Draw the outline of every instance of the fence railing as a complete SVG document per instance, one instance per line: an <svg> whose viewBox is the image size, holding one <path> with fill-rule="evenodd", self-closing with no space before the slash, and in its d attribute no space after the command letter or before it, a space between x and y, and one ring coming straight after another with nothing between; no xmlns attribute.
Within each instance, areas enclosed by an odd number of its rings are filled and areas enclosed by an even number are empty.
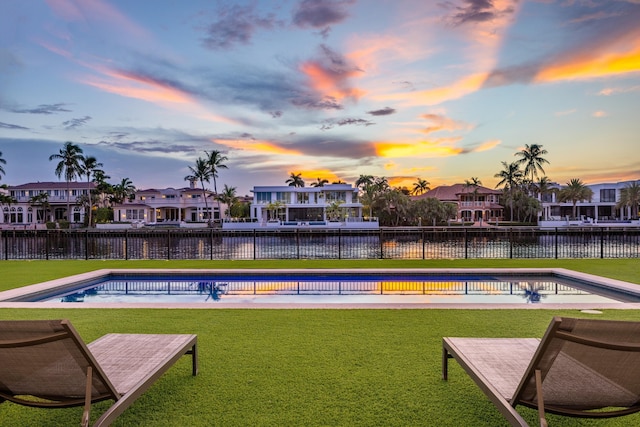
<svg viewBox="0 0 640 427"><path fill-rule="evenodd" d="M3 230L0 234L0 260L37 259L49 260L60 259L167 259L195 260L290 259L468 259L491 258L495 259L524 258L640 258L640 228L631 227L565 228L544 229L524 227L502 228L460 227L424 227L404 229L383 228L379 230L314 230L302 229L280 230L251 230L235 231L215 229L41 230Z"/></svg>

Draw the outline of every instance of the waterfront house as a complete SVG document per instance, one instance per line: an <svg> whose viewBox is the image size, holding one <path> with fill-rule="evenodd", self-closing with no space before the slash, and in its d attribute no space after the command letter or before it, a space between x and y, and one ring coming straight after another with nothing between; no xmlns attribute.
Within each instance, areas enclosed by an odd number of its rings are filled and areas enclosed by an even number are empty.
<svg viewBox="0 0 640 427"><path fill-rule="evenodd" d="M202 189L197 189L193 183L190 187L180 188L173 188L137 190L132 198L121 204L113 205L114 221L121 223L129 223L139 225L158 225L205 226L210 220L218 222L227 206L214 200L214 193L207 190L203 193Z"/></svg>
<svg viewBox="0 0 640 427"><path fill-rule="evenodd" d="M640 181L634 180L612 183L602 183L585 185L594 193L590 200L577 201L576 205L577 217L573 219L573 203L569 201L559 202L558 192L565 186L555 183L551 184L551 191L542 195L542 213L539 223L542 226L589 225L640 225L638 218L632 218L633 209L629 206L618 206L622 189L634 183L640 183Z"/></svg>
<svg viewBox="0 0 640 427"><path fill-rule="evenodd" d="M82 198L88 198L89 192L95 188L95 183L79 182L35 182L12 186L8 186L7 190L8 194L14 201L1 205L2 213L0 217L0 224L6 227L41 228L48 222L67 220L74 224L83 224L85 215L85 208L82 204ZM70 215L67 211L67 201L69 205Z"/></svg>
<svg viewBox="0 0 640 427"><path fill-rule="evenodd" d="M500 191L481 186L471 186L463 184L456 184L448 186L439 186L419 196L415 196L414 199L430 198L434 198L444 203L454 203L457 207L457 212L455 220L461 222L466 222L499 221L503 219L504 208L499 203L499 199L502 192Z"/></svg>
<svg viewBox="0 0 640 427"><path fill-rule="evenodd" d="M377 218L363 218L363 205L358 199L358 189L349 184L329 184L319 187L263 186L256 186L251 190L253 194L253 200L250 206L250 221L224 220L223 229L243 229L303 227L308 228L328 228L377 229L379 226Z"/></svg>

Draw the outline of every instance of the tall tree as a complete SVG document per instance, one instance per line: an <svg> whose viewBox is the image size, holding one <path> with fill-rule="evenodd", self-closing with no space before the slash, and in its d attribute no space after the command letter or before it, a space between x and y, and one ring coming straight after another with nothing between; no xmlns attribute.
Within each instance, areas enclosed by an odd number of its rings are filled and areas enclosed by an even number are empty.
<svg viewBox="0 0 640 427"><path fill-rule="evenodd" d="M125 199L129 198L135 193L136 189L132 182L129 178L123 178L121 182L113 186L113 194L112 199L113 203L118 204L124 203Z"/></svg>
<svg viewBox="0 0 640 427"><path fill-rule="evenodd" d="M64 145L57 154L53 154L49 157L49 161L55 160L59 160L55 170L55 174L59 179L63 174L67 185L66 198L67 204L67 208L66 212L68 221L71 221L70 208L70 188L70 182L82 175L83 150L78 145L68 141Z"/></svg>
<svg viewBox="0 0 640 427"><path fill-rule="evenodd" d="M545 173L543 166L543 164L548 164L549 162L541 156L548 154L547 150L543 149L541 144L530 144L532 145L525 144L526 147L513 155L521 157L515 162L519 165L524 164L524 175L529 177L531 183L535 182L534 177L538 177L538 171Z"/></svg>
<svg viewBox="0 0 640 427"><path fill-rule="evenodd" d="M430 190L430 184L427 180L419 178L418 178L416 182L413 185L413 187L412 194L416 195L420 195Z"/></svg>
<svg viewBox="0 0 640 427"><path fill-rule="evenodd" d="M237 190L236 187L230 187L225 184L221 194L216 196L217 200L227 205L227 210L226 208L225 214L227 218L231 216L231 212L233 205L238 202L238 197L236 193Z"/></svg>
<svg viewBox="0 0 640 427"><path fill-rule="evenodd" d="M213 178L214 187L214 191L216 195L218 195L217 188L217 180L219 173L221 169L228 169L227 165L224 163L228 161L228 157L221 152L216 150L210 152L204 151L207 157L207 161L210 168L211 173L211 177ZM220 212L220 203L218 200L218 212Z"/></svg>
<svg viewBox="0 0 640 427"><path fill-rule="evenodd" d="M482 184L481 180L477 177L471 177L471 179L469 180L465 180L464 184L464 188L467 189L472 188L473 200L474 210L475 208L476 201L477 199L478 191L478 187L482 185ZM474 211L474 217L472 218L475 222L475 213Z"/></svg>
<svg viewBox="0 0 640 427"><path fill-rule="evenodd" d="M194 166L189 166L190 174L183 179L191 182L198 181L201 183L202 196L205 203L205 212L210 215L209 211L205 186L204 182L210 182L212 175L211 168L207 159L197 158ZM207 224L211 224L211 215L207 220Z"/></svg>
<svg viewBox="0 0 640 427"><path fill-rule="evenodd" d="M329 183L330 182L326 179L317 178L317 181L310 184L312 188L313 187L324 187L324 185Z"/></svg>
<svg viewBox="0 0 640 427"><path fill-rule="evenodd" d="M291 172L289 178L284 182L286 183L290 186L295 187L304 187L305 183L301 176L301 173L297 173Z"/></svg>
<svg viewBox="0 0 640 427"><path fill-rule="evenodd" d="M360 175L360 177L356 180L355 185L355 186L359 188L363 187L367 185L373 184L375 178L371 175Z"/></svg>
<svg viewBox="0 0 640 427"><path fill-rule="evenodd" d="M593 196L593 191L583 183L580 179L574 178L569 181L559 192L559 198L561 202L571 201L573 206L572 215L574 219L577 217L577 204L579 201L590 200Z"/></svg>
<svg viewBox="0 0 640 427"><path fill-rule="evenodd" d="M103 170L95 170L93 182L94 181L96 185L96 189L99 195L99 197L102 207L107 207L107 202L108 200L107 195L113 193L112 185L107 182L108 179L110 179L110 176L106 175Z"/></svg>
<svg viewBox="0 0 640 427"><path fill-rule="evenodd" d="M5 175L5 172L2 166L1 165L6 164L6 160L2 157L2 152L0 151L0 180L2 177L2 175Z"/></svg>
<svg viewBox="0 0 640 427"><path fill-rule="evenodd" d="M93 175L95 179L95 174L99 172L104 173L100 168L104 165L96 160L95 156L83 156L81 162L81 171L80 175L85 175L87 178L87 182L88 208L89 212L88 219L88 227L92 227L92 211L94 203L93 197L90 184Z"/></svg>
<svg viewBox="0 0 640 427"><path fill-rule="evenodd" d="M513 193L521 181L523 174L517 162L513 162L508 165L505 161L501 162L503 166L503 170L493 176L502 179L497 183L496 188L502 186L504 187L504 192L508 196L510 203L510 220L513 221L513 217L514 209L513 205L514 197Z"/></svg>
<svg viewBox="0 0 640 427"><path fill-rule="evenodd" d="M618 208L625 207L631 207L631 218L638 219L638 214L640 202L640 186L637 181L627 185L620 190L620 199L617 205Z"/></svg>

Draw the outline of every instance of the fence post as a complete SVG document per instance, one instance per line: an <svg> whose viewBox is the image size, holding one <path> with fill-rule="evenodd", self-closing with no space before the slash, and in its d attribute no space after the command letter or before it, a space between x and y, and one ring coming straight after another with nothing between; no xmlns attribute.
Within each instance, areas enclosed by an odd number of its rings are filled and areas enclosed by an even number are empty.
<svg viewBox="0 0 640 427"><path fill-rule="evenodd" d="M380 259L384 259L383 242L383 232L381 228L379 231L380 253Z"/></svg>
<svg viewBox="0 0 640 427"><path fill-rule="evenodd" d="M49 260L49 250L50 242L49 235L50 233L48 229L46 231L45 248L46 260Z"/></svg>
<svg viewBox="0 0 640 427"><path fill-rule="evenodd" d="M253 260L256 260L256 230L254 227L253 232Z"/></svg>
<svg viewBox="0 0 640 427"><path fill-rule="evenodd" d="M127 260L129 259L128 254L128 229L125 229L124 236L124 252L125 260Z"/></svg>
<svg viewBox="0 0 640 427"><path fill-rule="evenodd" d="M89 230L87 228L85 231L85 260L88 260L89 258L89 247L88 240L89 242L88 234Z"/></svg>
<svg viewBox="0 0 640 427"><path fill-rule="evenodd" d="M509 250L510 248L509 254L509 258L512 259L513 259L513 229L511 226L509 229Z"/></svg>
<svg viewBox="0 0 640 427"><path fill-rule="evenodd" d="M558 259L558 227L555 227L554 243L555 245L555 259Z"/></svg>
<svg viewBox="0 0 640 427"><path fill-rule="evenodd" d="M4 240L4 244L5 260L8 260L8 232L2 231L2 233Z"/></svg>
<svg viewBox="0 0 640 427"><path fill-rule="evenodd" d="M213 250L214 236L214 232L213 228L210 228L210 260L213 260Z"/></svg>
<svg viewBox="0 0 640 427"><path fill-rule="evenodd" d="M604 229L602 226L600 229L600 258L603 259L604 257Z"/></svg>
<svg viewBox="0 0 640 427"><path fill-rule="evenodd" d="M464 239L465 259L468 259L468 230L465 226L464 231Z"/></svg>
<svg viewBox="0 0 640 427"><path fill-rule="evenodd" d="M422 243L422 260L425 260L425 231L423 227L421 231Z"/></svg>
<svg viewBox="0 0 640 427"><path fill-rule="evenodd" d="M167 231L167 260L171 260L170 251L171 237L171 233L169 229Z"/></svg>
<svg viewBox="0 0 640 427"><path fill-rule="evenodd" d="M296 255L297 259L300 259L300 240L299 229L297 228L295 229L296 235Z"/></svg>
<svg viewBox="0 0 640 427"><path fill-rule="evenodd" d="M341 236L342 238L341 229L338 229L338 259L341 259L341 245L342 241Z"/></svg>

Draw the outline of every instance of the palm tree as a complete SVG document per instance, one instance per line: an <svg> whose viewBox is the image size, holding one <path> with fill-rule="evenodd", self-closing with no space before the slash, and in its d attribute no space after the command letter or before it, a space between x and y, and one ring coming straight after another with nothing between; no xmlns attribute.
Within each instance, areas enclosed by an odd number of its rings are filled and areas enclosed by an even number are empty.
<svg viewBox="0 0 640 427"><path fill-rule="evenodd" d="M636 182L632 183L627 185L620 190L620 199L616 207L618 208L627 207L631 207L631 218L638 218L638 209L640 202L640 185Z"/></svg>
<svg viewBox="0 0 640 427"><path fill-rule="evenodd" d="M229 169L225 163L228 159L228 157L222 154L222 152L214 150L210 152L205 151L207 158L207 162L210 168L211 173L211 177L213 178L214 187L214 191L217 197L217 180L220 169ZM218 212L220 212L220 203L218 200Z"/></svg>
<svg viewBox="0 0 640 427"><path fill-rule="evenodd" d="M204 182L209 182L212 175L212 171L207 159L199 158L196 161L195 166L189 166L189 170L192 171L190 175L185 176L184 180L191 181L189 182L199 181L201 185L202 192L202 196L204 200L205 204L205 211L209 216L209 211L208 207L207 198ZM211 217L208 218L208 223L211 224Z"/></svg>
<svg viewBox="0 0 640 427"><path fill-rule="evenodd" d="M416 195L420 195L430 190L429 182L426 180L419 178L416 181L413 186L412 194Z"/></svg>
<svg viewBox="0 0 640 427"><path fill-rule="evenodd" d="M360 177L356 180L355 185L355 186L359 188L368 185L373 184L375 178L371 175L360 175Z"/></svg>
<svg viewBox="0 0 640 427"><path fill-rule="evenodd" d="M238 202L238 198L236 192L236 187L228 187L225 183L222 193L216 197L217 200L227 205L227 209L224 214L229 218L232 206Z"/></svg>
<svg viewBox="0 0 640 427"><path fill-rule="evenodd" d="M317 178L317 181L310 184L313 187L324 187L325 184L328 184L329 181L326 179Z"/></svg>
<svg viewBox="0 0 640 427"><path fill-rule="evenodd" d="M5 174L5 172L2 166L1 165L6 164L6 160L2 157L2 152L0 151L0 179L3 177L1 176Z"/></svg>
<svg viewBox="0 0 640 427"><path fill-rule="evenodd" d="M48 221L47 214L51 206L49 203L49 194L43 192L38 194L34 195L29 198L29 204L37 208L39 207L43 209L36 209L36 221L41 221L46 222Z"/></svg>
<svg viewBox="0 0 640 427"><path fill-rule="evenodd" d="M542 145L534 144L531 145L525 144L525 148L513 155L521 157L521 158L515 162L519 165L525 164L524 173L525 176L530 175L530 182L534 182L534 177L538 177L538 171L545 173L542 165L550 163L541 156L548 154L547 150L543 149Z"/></svg>
<svg viewBox="0 0 640 427"><path fill-rule="evenodd" d="M89 184L91 180L92 174L95 179L95 174L99 171L103 174L105 172L98 168L103 167L103 163L97 162L97 159L93 156L87 156L83 157L80 166L81 166L81 171L80 175L85 175L87 178L87 182L88 186L87 191L88 196L89 208L88 227L92 227L92 220L93 198L91 192L91 187Z"/></svg>
<svg viewBox="0 0 640 427"><path fill-rule="evenodd" d="M106 196L113 193L112 185L107 182L108 179L110 179L110 176L106 175L104 171L99 169L94 172L94 177L93 181L96 183L96 187L102 207L107 207L107 202L108 200Z"/></svg>
<svg viewBox="0 0 640 427"><path fill-rule="evenodd" d="M562 202L571 201L573 205L572 213L574 220L577 216L577 202L585 200L590 200L593 196L593 191L589 188L579 179L574 178L569 181L566 185L566 187L562 188L559 193L559 200Z"/></svg>
<svg viewBox="0 0 640 427"><path fill-rule="evenodd" d="M471 177L471 179L469 180L465 180L464 185L464 189L472 188L473 200L474 210L475 208L476 201L477 199L478 191L478 187L482 185L482 184L481 180L477 177ZM475 221L475 213L474 216L473 220Z"/></svg>
<svg viewBox="0 0 640 427"><path fill-rule="evenodd" d="M113 186L113 203L120 204L124 203L124 200L130 197L135 193L136 189L132 182L129 178L123 178L121 183L117 184Z"/></svg>
<svg viewBox="0 0 640 427"><path fill-rule="evenodd" d="M297 173L291 172L289 178L284 182L286 183L290 186L295 187L304 187L305 185L304 181L301 176L301 173L295 174Z"/></svg>
<svg viewBox="0 0 640 427"><path fill-rule="evenodd" d="M70 182L83 173L81 164L83 160L83 150L77 145L69 141L64 144L63 149L60 149L58 154L54 154L49 157L50 161L57 159L60 160L56 167L55 172L56 176L59 178L64 175L67 186L66 196L67 204L67 220L70 221L70 207L69 192Z"/></svg>
<svg viewBox="0 0 640 427"><path fill-rule="evenodd" d="M504 191L509 194L510 206L510 219L513 223L513 215L514 211L513 204L513 192L515 188L521 181L523 174L517 162L513 162L508 165L505 161L501 162L503 166L503 170L493 176L496 178L502 178L495 187L504 186Z"/></svg>

